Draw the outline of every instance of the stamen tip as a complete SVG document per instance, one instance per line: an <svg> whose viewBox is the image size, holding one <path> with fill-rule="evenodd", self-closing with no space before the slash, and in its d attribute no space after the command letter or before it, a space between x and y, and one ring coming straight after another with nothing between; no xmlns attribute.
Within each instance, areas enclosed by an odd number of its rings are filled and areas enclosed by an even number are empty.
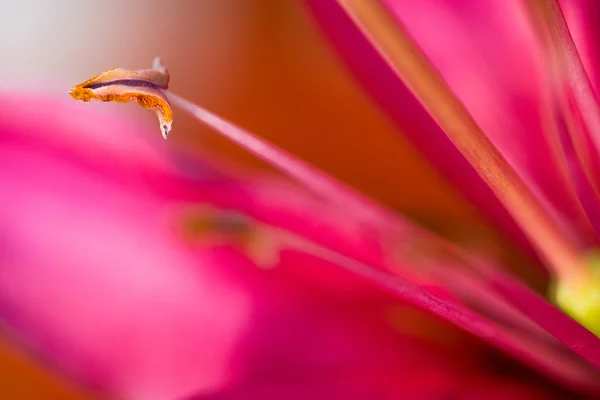
<svg viewBox="0 0 600 400"><path fill-rule="evenodd" d="M166 141L167 139L171 129L171 125L170 123L166 123L161 125L161 130L162 136Z"/></svg>

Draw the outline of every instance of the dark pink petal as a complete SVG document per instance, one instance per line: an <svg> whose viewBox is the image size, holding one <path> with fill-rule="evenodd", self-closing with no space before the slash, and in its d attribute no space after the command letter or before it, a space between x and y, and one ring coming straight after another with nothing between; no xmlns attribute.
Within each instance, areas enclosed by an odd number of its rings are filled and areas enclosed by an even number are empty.
<svg viewBox="0 0 600 400"><path fill-rule="evenodd" d="M572 11L573 2L567 2L561 7L559 0L552 0L542 4L524 3L530 14L533 24L537 29L538 36L544 45L544 54L547 66L545 71L548 83L551 113L559 139L556 145L559 154L563 154L570 175L583 207L596 232L600 232L600 220L598 216L598 204L600 200L600 188L597 183L600 172L600 108L597 95L593 87L593 79L589 73L589 59L584 58L586 47L581 41L581 24L572 21L577 19L577 13L588 8L580 4L582 10ZM569 11L571 23L567 21L563 10ZM573 33L578 33L579 44L576 43ZM548 130L553 131L549 125Z"/></svg>
<svg viewBox="0 0 600 400"><path fill-rule="evenodd" d="M425 395L478 393L491 381L522 397L536 391L486 369L481 358L461 346L447 348L397 331L386 315L400 305L398 297L406 298L498 343L506 342L526 358L545 359L519 346L520 340L510 332L386 272L368 266L280 228L267 228L266 233L280 234L285 247L278 265L272 270L261 270L235 246L203 247L181 233L182 211L209 202L223 207L233 193L241 194L229 208L243 209L245 203L258 217L278 219L268 215L267 197L242 195L252 193L248 188L233 189L239 182L222 178L208 170L185 177L152 145L143 146L144 138L90 113L76 114L64 125L67 108L48 102L4 97L0 146L2 155L0 199L0 314L13 334L70 374L110 392L128 398L158 399L180 397L195 391L203 393L226 393L248 385L278 398L293 398L300 377L318 373L328 387L306 386L307 394L374 390ZM571 358L556 363L553 356L543 364L569 383L592 387L594 375ZM318 203L297 207L285 212L305 216L307 208L319 208ZM102 140L101 132L119 136L123 143ZM332 231L335 223L323 213L323 225ZM26 114L41 104L46 106L47 113ZM342 233L339 248L349 248Z"/></svg>
<svg viewBox="0 0 600 400"><path fill-rule="evenodd" d="M173 102L220 133L283 171L337 207L344 206L346 226L343 230L353 232L349 227L356 223L369 227L371 237L380 247L381 257L366 260L350 247L342 248L335 246L324 249L319 232L310 233L287 223L297 219L288 217L269 223L286 230L274 234L284 243L294 245L310 254L331 262L416 305L452 322L481 337L548 373L558 376L564 381L586 386L597 380L598 371L577 357L517 308L513 307L507 300L486 290L489 279L471 274L465 267L476 268L482 272L496 269L489 265L484 268L478 265L483 261L470 256L375 204L369 205L380 213L353 213L347 211L366 206L360 195L282 150L212 113L177 96L170 94ZM245 208L248 213L264 221L264 215ZM335 216L340 210L331 209L326 215ZM298 233L306 235L308 239L296 238ZM294 232L290 240L289 228ZM381 214L388 217L382 222Z"/></svg>
<svg viewBox="0 0 600 400"><path fill-rule="evenodd" d="M254 379L247 381L218 394L192 396L189 400L238 400L250 398L265 400L303 400L307 398L318 400L328 400L334 398L342 398L350 400L356 400L396 398L418 399L457 398L463 400L478 400L483 398L493 400L516 399L542 399L546 400L564 398L569 398L569 394L554 393L536 388L525 388L518 383L493 381L480 376L479 371L462 371L448 370L445 366L425 365L417 359L413 361L414 366L402 376L412 385L405 385L403 381L399 381L395 374L383 373L375 368L361 369L339 376L327 370L318 370L313 374L301 376L290 376L285 372L272 371L268 374L262 373ZM467 379L471 384L463 386L455 383Z"/></svg>
<svg viewBox="0 0 600 400"><path fill-rule="evenodd" d="M274 269L272 277L275 291L264 295L269 296L280 291L285 294L287 302L269 301L272 306L257 314L257 323L250 328L248 345L254 357L240 360L245 367L243 378L225 390L212 394L200 394L193 399L233 399L253 397L268 399L292 399L309 398L322 399L340 396L351 399L364 399L386 397L428 398L445 395L463 398L474 398L484 392L484 386L495 382L484 377L488 371L477 371L469 356L453 360L451 370L446 363L458 354L450 347L435 345L424 349L425 340L419 336L400 339L398 333L381 324L380 317L394 309L380 309L381 304L376 296L371 296L366 292L347 303L335 287L341 282L347 282L346 278L311 258L286 252L283 260L285 267ZM306 269L330 273L332 281L316 280L305 281L313 289L301 293L296 285L290 285L287 274L299 277L308 273ZM505 388L490 396L511 394L518 396L551 396L536 389L527 390L508 381L497 384ZM373 350L373 337L378 339L377 348L381 348L385 355ZM332 349L341 350L339 355L333 356ZM361 320L361 325L354 325L357 317ZM366 347L370 353L362 353Z"/></svg>
<svg viewBox="0 0 600 400"><path fill-rule="evenodd" d="M540 72L543 67L540 53L541 47L536 40L525 10L521 9L515 4L508 4L491 0L472 2L461 0L425 0L416 4L408 0L383 0L389 9L402 24L448 84L453 93L460 99L479 125L509 162L529 184L537 186L572 219L579 214L569 210L573 200L565 197L564 182L557 178L561 172L557 170L543 133L540 104L545 82Z"/></svg>
<svg viewBox="0 0 600 400"><path fill-rule="evenodd" d="M592 241L593 235L572 191L561 177L543 136L537 90L542 83L537 78L527 78L539 68L539 56L527 46L535 44L521 10L495 2L429 1L418 3L392 0L384 2L391 12L405 27L483 130L533 191L548 198L561 214L574 221L583 244ZM307 0L319 23L354 73L378 102L394 119L400 128L472 201L489 215L493 221L523 243L523 238L481 180L435 122L379 54L365 38L336 2L323 2Z"/></svg>
<svg viewBox="0 0 600 400"><path fill-rule="evenodd" d="M223 275L216 266L245 264L238 256L204 251L191 251L173 233L176 228L169 219L174 212L173 205L158 197L149 196L154 182L148 176L171 169L166 158L132 131L141 131L135 124L118 124L86 112L69 116L70 106L57 106L56 102L32 101L5 96L0 118L2 122L0 145L2 150L0 228L0 307L3 319L19 338L71 374L89 383L129 398L164 398L183 395L192 390L220 387L230 376L228 358L250 317L252 302L248 295L231 286L220 285ZM227 315L214 312L214 307L207 299L224 295L219 304L228 310ZM164 190L177 189L172 181ZM155 130L149 130L144 134L153 135Z"/></svg>
<svg viewBox="0 0 600 400"><path fill-rule="evenodd" d="M577 50L585 68L585 71L597 96L600 92L600 53L598 49L600 34L600 4L594 0L560 0L560 4L568 25L570 33L576 45Z"/></svg>
<svg viewBox="0 0 600 400"><path fill-rule="evenodd" d="M491 288L499 293L528 317L549 333L566 345L573 351L600 369L600 341L595 335L545 300L521 284L500 273L494 273L492 277Z"/></svg>
<svg viewBox="0 0 600 400"><path fill-rule="evenodd" d="M577 111L567 116L556 107L554 111L556 150L556 154L560 154L566 171L574 189L577 193L582 207L596 233L600 233L600 198L597 185L593 184L596 167L596 156L593 150L594 145L589 139L588 132L583 126L583 122L578 118L581 114ZM565 94L560 93L555 96L564 98L569 97ZM572 130L577 128L581 129L578 133Z"/></svg>

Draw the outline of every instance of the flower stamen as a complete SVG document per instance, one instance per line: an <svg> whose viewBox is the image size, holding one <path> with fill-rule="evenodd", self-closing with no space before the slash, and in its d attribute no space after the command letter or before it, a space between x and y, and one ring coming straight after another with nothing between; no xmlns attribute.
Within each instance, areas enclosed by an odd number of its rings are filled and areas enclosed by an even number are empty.
<svg viewBox="0 0 600 400"><path fill-rule="evenodd" d="M166 140L171 129L173 117L171 108L165 91L168 87L170 77L168 72L159 58L155 58L152 69L132 71L120 68L108 70L99 75L72 87L69 93L76 100L87 102L91 100L97 100L105 102L119 102L124 103L135 100L141 106L155 111L159 120L162 136Z"/></svg>

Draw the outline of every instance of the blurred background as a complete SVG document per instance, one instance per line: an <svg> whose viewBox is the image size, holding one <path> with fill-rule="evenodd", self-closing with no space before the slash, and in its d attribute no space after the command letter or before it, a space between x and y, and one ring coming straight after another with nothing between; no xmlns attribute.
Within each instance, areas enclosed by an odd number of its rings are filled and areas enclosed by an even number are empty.
<svg viewBox="0 0 600 400"><path fill-rule="evenodd" d="M40 91L67 97L69 87L109 68L120 67L131 69L149 68L154 56L161 56L171 74L171 90L231 120L316 165L372 196L396 208L444 234L460 236L462 230L488 232L465 203L408 144L355 83L349 73L338 61L335 53L321 37L317 27L303 8L300 0L127 0L0 0L0 89L4 91ZM76 399L91 398L84 390L45 370L43 366L9 344L4 337L0 343L0 398ZM171 138L165 144L205 150L236 160L249 168L267 167L176 109ZM155 115L132 104L121 109L155 124ZM105 104L93 107L112 107Z"/></svg>

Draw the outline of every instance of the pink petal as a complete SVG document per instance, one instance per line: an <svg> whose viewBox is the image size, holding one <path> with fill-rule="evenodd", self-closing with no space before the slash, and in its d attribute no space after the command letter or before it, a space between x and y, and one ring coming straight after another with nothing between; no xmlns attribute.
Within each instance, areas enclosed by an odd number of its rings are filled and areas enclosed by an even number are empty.
<svg viewBox="0 0 600 400"><path fill-rule="evenodd" d="M219 269L219 265L245 265L239 256L208 251L192 251L173 234L174 204L150 195L153 182L146 177L154 170L167 170L164 156L157 158L156 149L127 131L138 127L112 123L87 113L76 114L66 121L69 109L44 100L33 102L10 98L10 106L3 109L1 142L3 159L0 170L2 206L0 210L1 232L0 302L3 316L8 324L24 336L23 340L41 351L67 371L85 381L116 393L135 398L161 398L181 396L193 390L219 387L230 378L228 361L253 308L251 297L235 285L222 285L232 279ZM214 312L210 298L217 298L228 314ZM43 104L51 113L35 112ZM104 141L97 135L101 131L110 140ZM179 189L172 180L170 188Z"/></svg>
<svg viewBox="0 0 600 400"><path fill-rule="evenodd" d="M598 213L600 198L600 189L596 183L600 172L600 108L597 95L594 90L593 76L588 73L590 60L585 53L586 47L582 40L581 24L577 22L578 11L592 11L580 3L581 9L573 12L573 3L565 1L562 7L557 0L537 7L525 2L538 28L538 34L545 46L545 54L548 67L546 72L551 89L551 113L555 120L558 142L555 146L565 160L566 168L581 201L582 206L596 232L600 232L600 220ZM563 9L568 11L566 21ZM574 32L578 40L578 44L574 39Z"/></svg>
<svg viewBox="0 0 600 400"><path fill-rule="evenodd" d="M337 207L344 207L346 225L342 232L354 232L353 223L370 228L370 232L382 248L379 258L365 260L352 246L335 250L323 247L319 232L308 233L297 225L288 224L294 217L283 218L270 224L306 235L310 241L296 239L300 249L333 263L412 303L454 323L498 346L513 355L568 383L595 390L598 371L574 355L541 327L529 320L529 316L504 298L494 295L487 290L490 281L484 276L472 276L465 266L474 267L481 271L495 271L489 260L478 260L429 234L378 205L367 201L347 187L249 132L190 102L171 94L170 99L185 110L223 135L281 170ZM470 309L469 304L475 305L477 309L488 307L484 313ZM329 217L336 215L340 210L332 209L325 214ZM452 257L445 257L443 248L451 253ZM555 309L557 319L565 317ZM301 211L301 218L305 219L307 211ZM455 266L456 258L462 260ZM392 270L396 275L391 274L385 270ZM482 261L489 265L480 266ZM348 212L355 209L362 212ZM432 295L430 291L440 295Z"/></svg>
<svg viewBox="0 0 600 400"><path fill-rule="evenodd" d="M541 127L539 90L543 82L536 78L540 67L536 44L521 10L497 2L427 1L418 3L391 0L383 2L411 35L494 144L532 189L548 198L561 214L574 221L583 242L588 243L593 240L593 234L571 190L564 180L557 179L561 174L552 158ZM336 3L307 0L319 23L358 79L400 128L435 165L499 226L521 243L526 241L498 201L430 116Z"/></svg>
<svg viewBox="0 0 600 400"><path fill-rule="evenodd" d="M339 377L325 380L325 386L306 387L307 393L322 394L332 390L364 392L373 388L395 393L427 394L480 392L489 380L527 397L529 389L482 368L482 359L464 348L440 348L424 340L399 334L385 317L387 310L398 306L397 295L423 305L472 330L487 334L492 341L516 343L508 332L388 274L342 256L334 257L341 265L327 262L331 249L315 255L320 246L282 251L280 264L271 271L259 269L233 246L209 248L192 244L179 233L178 214L193 202L227 202L231 193L249 193L247 189L233 190L238 183L205 170L190 179L176 174L177 168L159 154L158 146L143 146L144 139L90 113L73 115L65 127L66 108L50 102L3 97L7 106L0 111L3 123L0 144L2 154L0 226L0 316L19 338L71 374L120 396L145 399L182 397L193 392L226 394L248 385L276 398L293 397L302 376ZM574 382L590 382L591 373L557 363L556 368L572 377ZM239 196L236 209L249 202L258 215L267 198ZM101 140L100 131L119 135L124 144ZM26 114L43 103L49 112ZM341 233L339 248L350 248ZM324 225L333 228L334 222L325 219ZM301 206L295 214L307 215ZM391 295L381 291L383 285Z"/></svg>
<svg viewBox="0 0 600 400"><path fill-rule="evenodd" d="M491 288L499 293L528 317L537 323L549 333L566 345L573 351L592 364L600 369L600 341L595 335L545 300L521 284L500 273L495 273L492 278Z"/></svg>
<svg viewBox="0 0 600 400"><path fill-rule="evenodd" d="M598 43L600 31L598 22L600 21L600 4L594 0L560 0L560 4L568 24L569 29L585 68L586 73L590 80L596 94L600 94L600 55L598 51Z"/></svg>

